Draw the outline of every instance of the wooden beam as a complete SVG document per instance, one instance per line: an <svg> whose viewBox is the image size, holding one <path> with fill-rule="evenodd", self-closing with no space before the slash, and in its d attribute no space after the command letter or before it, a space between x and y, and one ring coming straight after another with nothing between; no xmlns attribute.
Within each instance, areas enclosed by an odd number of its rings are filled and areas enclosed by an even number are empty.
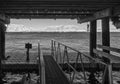
<svg viewBox="0 0 120 84"><path fill-rule="evenodd" d="M118 56L113 55L99 50L94 49L93 52L98 55L102 57L105 57L109 59L113 62L115 62L113 63L117 62L119 63L120 61L120 57Z"/></svg>
<svg viewBox="0 0 120 84"><path fill-rule="evenodd" d="M90 16L78 19L78 23L82 23L95 20L103 18L112 16L112 9L109 8L95 13L91 16Z"/></svg>
<svg viewBox="0 0 120 84"><path fill-rule="evenodd" d="M102 21L102 45L105 46L110 46L110 36L109 23L109 18L103 18ZM102 51L109 53L109 50L102 49L104 50Z"/></svg>
<svg viewBox="0 0 120 84"><path fill-rule="evenodd" d="M5 24L9 24L10 23L10 19L7 15L6 17L5 14L0 14L0 20L4 22Z"/></svg>
<svg viewBox="0 0 120 84"><path fill-rule="evenodd" d="M120 49L112 47L100 45L98 43L97 47L100 48L110 51L111 51L115 52L120 53Z"/></svg>
<svg viewBox="0 0 120 84"><path fill-rule="evenodd" d="M0 23L0 84L4 84L2 82L2 69L1 65L2 63L1 64L2 59L6 58L5 57L5 32L4 31L5 25L1 20Z"/></svg>
<svg viewBox="0 0 120 84"><path fill-rule="evenodd" d="M93 49L96 48L96 31L97 33L96 28L96 19L95 21L91 21L90 24L90 55L94 57Z"/></svg>
<svg viewBox="0 0 120 84"><path fill-rule="evenodd" d="M94 16L96 19L99 18L97 19L101 18L108 17L112 15L112 9L108 8L108 9L103 10L95 13Z"/></svg>
<svg viewBox="0 0 120 84"><path fill-rule="evenodd" d="M116 16L120 15L120 6L118 6L114 8L113 8L112 12L113 10L113 15Z"/></svg>

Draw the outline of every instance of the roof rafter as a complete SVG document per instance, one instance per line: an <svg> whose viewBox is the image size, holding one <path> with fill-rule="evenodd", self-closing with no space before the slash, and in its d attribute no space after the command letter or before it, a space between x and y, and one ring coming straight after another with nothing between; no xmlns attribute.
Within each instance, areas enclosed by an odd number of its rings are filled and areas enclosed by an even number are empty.
<svg viewBox="0 0 120 84"><path fill-rule="evenodd" d="M101 11L99 11L90 16L81 18L78 19L78 23L82 23L95 20L100 19L107 17L111 17L120 15L120 6L119 6L112 8L108 8Z"/></svg>
<svg viewBox="0 0 120 84"><path fill-rule="evenodd" d="M101 13L100 13L96 15L93 14L97 14L95 12L103 10L103 9L115 7L115 6L120 5L120 0L0 0L0 12L5 14L6 15L10 16L12 18L18 17L21 18L25 18L25 17L29 18L31 15L33 19L35 17L42 18L43 15L44 18L51 17L62 18L62 17L64 18L68 16L69 18L85 16L84 17L89 17L89 18L90 19L92 18L93 20L93 17L97 19L97 17L99 17ZM85 18L81 18L82 20ZM94 15L92 16L90 15ZM91 16L90 18L89 16ZM117 11L117 8L116 9ZM116 13L117 15L117 12Z"/></svg>

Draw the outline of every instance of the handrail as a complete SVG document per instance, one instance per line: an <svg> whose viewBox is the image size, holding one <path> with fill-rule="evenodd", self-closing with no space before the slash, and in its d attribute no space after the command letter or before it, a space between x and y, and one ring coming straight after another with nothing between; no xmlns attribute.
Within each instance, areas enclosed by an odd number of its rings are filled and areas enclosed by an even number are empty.
<svg viewBox="0 0 120 84"><path fill-rule="evenodd" d="M107 58L111 60L112 61L116 62L120 62L120 57L107 53L103 52L99 50L94 49L93 52L96 54L98 54Z"/></svg>
<svg viewBox="0 0 120 84"><path fill-rule="evenodd" d="M62 57L60 56L62 55L58 55L61 54L61 50L62 48L60 47L63 47L64 51L63 49L63 60L62 58L63 61L62 62L64 63L65 56L67 59L66 61L68 66L69 72L71 68L73 70L73 74L72 79L70 74L70 78L71 84L72 84L74 79L75 73L80 73L74 68L76 68L78 61L78 60L82 62L80 63L81 65L82 70L83 74L83 77L85 84L87 84L87 79L85 69L84 64L82 60L82 57L80 56L83 56L89 59L89 60L93 60L89 62L95 61L94 62L100 63L106 66L108 64L101 59L94 57L93 57L90 55L82 52L77 49L71 47L59 41L57 41L52 39L51 42L52 46L51 44L51 52L52 56L56 59L56 62L58 62L58 56ZM68 49L70 49L76 52L77 52L77 57L75 61L75 66L73 66L71 65L69 60Z"/></svg>
<svg viewBox="0 0 120 84"><path fill-rule="evenodd" d="M38 60L39 70L40 80L40 84L46 84L45 79L45 64L42 51L40 48L40 44L38 42L38 54L39 62Z"/></svg>
<svg viewBox="0 0 120 84"><path fill-rule="evenodd" d="M101 64L107 65L105 63L99 60L97 60L97 59L92 57L91 55L81 52L78 50L67 45L62 43L62 42L54 40L53 38L52 41L54 41L60 44L61 45L65 46L70 49L79 53L92 60L98 62L103 63Z"/></svg>
<svg viewBox="0 0 120 84"><path fill-rule="evenodd" d="M107 66L105 66L105 70L103 74L105 75L103 75L103 79L106 79L104 80L103 80L103 84L110 83L108 84L113 84L112 70L112 62L120 62L120 57L115 55L113 55L108 52L103 51L95 49L93 49L93 52L97 55L103 57L103 61L107 62ZM114 52L119 53L120 53L120 49L115 48L107 46L101 45L97 45L97 47L102 49L105 50ZM108 77L107 79L105 78Z"/></svg>
<svg viewBox="0 0 120 84"><path fill-rule="evenodd" d="M67 45L62 43L63 42L57 41L52 39L52 41L54 41L60 44L61 45L66 46L68 48L77 52L78 52L82 53L80 51L71 47Z"/></svg>
<svg viewBox="0 0 120 84"><path fill-rule="evenodd" d="M115 52L120 53L120 49L112 47L105 46L98 44L97 47L100 48L111 51Z"/></svg>

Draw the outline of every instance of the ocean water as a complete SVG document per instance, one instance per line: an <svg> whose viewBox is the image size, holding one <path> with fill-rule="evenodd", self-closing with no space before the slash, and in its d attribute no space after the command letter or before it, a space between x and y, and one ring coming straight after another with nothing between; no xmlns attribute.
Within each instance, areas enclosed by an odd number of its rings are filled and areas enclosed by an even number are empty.
<svg viewBox="0 0 120 84"><path fill-rule="evenodd" d="M69 32L65 33L67 32L62 33L56 32L41 32L43 33L39 32L30 32L22 33L24 32L18 33L13 33L7 32L6 35L6 56L8 55L12 56L14 55L18 56L25 55L26 51L25 47L25 43L29 43L28 42L32 44L32 49L30 49L30 56L31 54L36 56L37 52L38 43L40 43L41 47L44 51L45 53L50 52L51 44L51 39L54 39L61 42L78 50L82 52L89 52L89 32ZM110 42L112 47L120 48L120 33L118 32L113 32L111 33L110 34L110 40L111 38ZM116 82L120 80L120 77L119 72L113 72L113 74L114 84L118 84L120 83ZM97 33L97 44L102 44L102 35L101 33ZM75 80L75 82L81 82L83 81L78 79L80 79L80 77L78 73ZM75 58L71 57L71 61L72 60ZM16 77L15 75L13 78ZM10 77L9 75L8 77Z"/></svg>
<svg viewBox="0 0 120 84"><path fill-rule="evenodd" d="M37 56L38 54L38 43L40 43L41 47L42 51L43 49L43 54L50 54L51 52L51 39L54 39L58 41L62 42L62 43L67 45L82 52L88 53L89 51L89 32L61 32L63 33L57 32L24 32L16 33L18 32L14 33L8 32L6 34L6 56L15 56L13 57L20 56L26 56L26 54L25 43L29 43L28 42L32 44L32 49L30 49L30 56ZM120 33L118 32L114 32L110 33L110 35L111 41L110 39L111 46L116 48L120 48ZM76 58L77 54L78 53L69 49L68 50L70 61L74 62ZM97 33L97 44L102 44L102 35L99 31L99 33ZM119 53L113 53L112 51L112 54L114 54L118 56L120 56ZM61 47L61 52L65 51L64 50L64 47ZM88 61L89 59L84 57L86 59L83 61ZM63 52L62 55L63 57Z"/></svg>
<svg viewBox="0 0 120 84"><path fill-rule="evenodd" d="M37 53L38 42L39 43L40 43L42 49L46 52L50 52L51 44L51 39L54 39L74 48L77 49L82 52L89 52L89 32L66 32L68 33L64 32L63 33L57 32L19 32L21 33L13 32L15 33L11 32L7 32L6 35L6 55L15 55L19 53L19 55L23 54L24 55L26 51L25 47L25 43L29 43L28 42L32 44L32 49L29 51L32 53ZM112 32L111 34L110 32L110 37L111 41L110 42L112 47L120 48L120 33L118 32ZM100 32L98 33L97 34L97 44L101 44L102 42L102 36Z"/></svg>
<svg viewBox="0 0 120 84"><path fill-rule="evenodd" d="M63 33L57 32L27 32L29 33L25 32L24 33L22 32L18 33L16 32L12 33L14 32L7 32L6 35L6 53L10 53L13 52L11 53L17 52L22 53L26 50L25 47L25 43L29 43L28 42L32 44L32 47L31 52L36 52L36 50L39 42L43 50L50 50L51 46L51 39L54 39L70 46L81 51L82 52L89 52L89 32L66 32L68 33L64 32ZM120 48L120 33L118 32L112 32L111 34L110 32L110 37L111 41L110 42L112 47ZM102 36L100 32L98 33L97 34L97 44L101 44L102 42Z"/></svg>

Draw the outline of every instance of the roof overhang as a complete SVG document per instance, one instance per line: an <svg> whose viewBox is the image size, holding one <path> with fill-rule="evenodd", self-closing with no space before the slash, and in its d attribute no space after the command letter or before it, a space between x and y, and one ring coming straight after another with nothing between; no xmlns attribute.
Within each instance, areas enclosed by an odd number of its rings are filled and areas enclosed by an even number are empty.
<svg viewBox="0 0 120 84"><path fill-rule="evenodd" d="M26 18L30 19L35 18L51 18L55 19L59 18L60 19L62 18L75 19L79 17L80 19L84 20L84 18L89 18L87 17L91 18L92 16L92 18L97 16L97 18L99 14L101 14L102 13L97 14L99 10L100 11L104 10L102 11L106 10L108 8L112 8L118 5L120 5L120 0L0 0L0 12L1 12L10 17L11 18ZM116 9L117 11L117 8Z"/></svg>

